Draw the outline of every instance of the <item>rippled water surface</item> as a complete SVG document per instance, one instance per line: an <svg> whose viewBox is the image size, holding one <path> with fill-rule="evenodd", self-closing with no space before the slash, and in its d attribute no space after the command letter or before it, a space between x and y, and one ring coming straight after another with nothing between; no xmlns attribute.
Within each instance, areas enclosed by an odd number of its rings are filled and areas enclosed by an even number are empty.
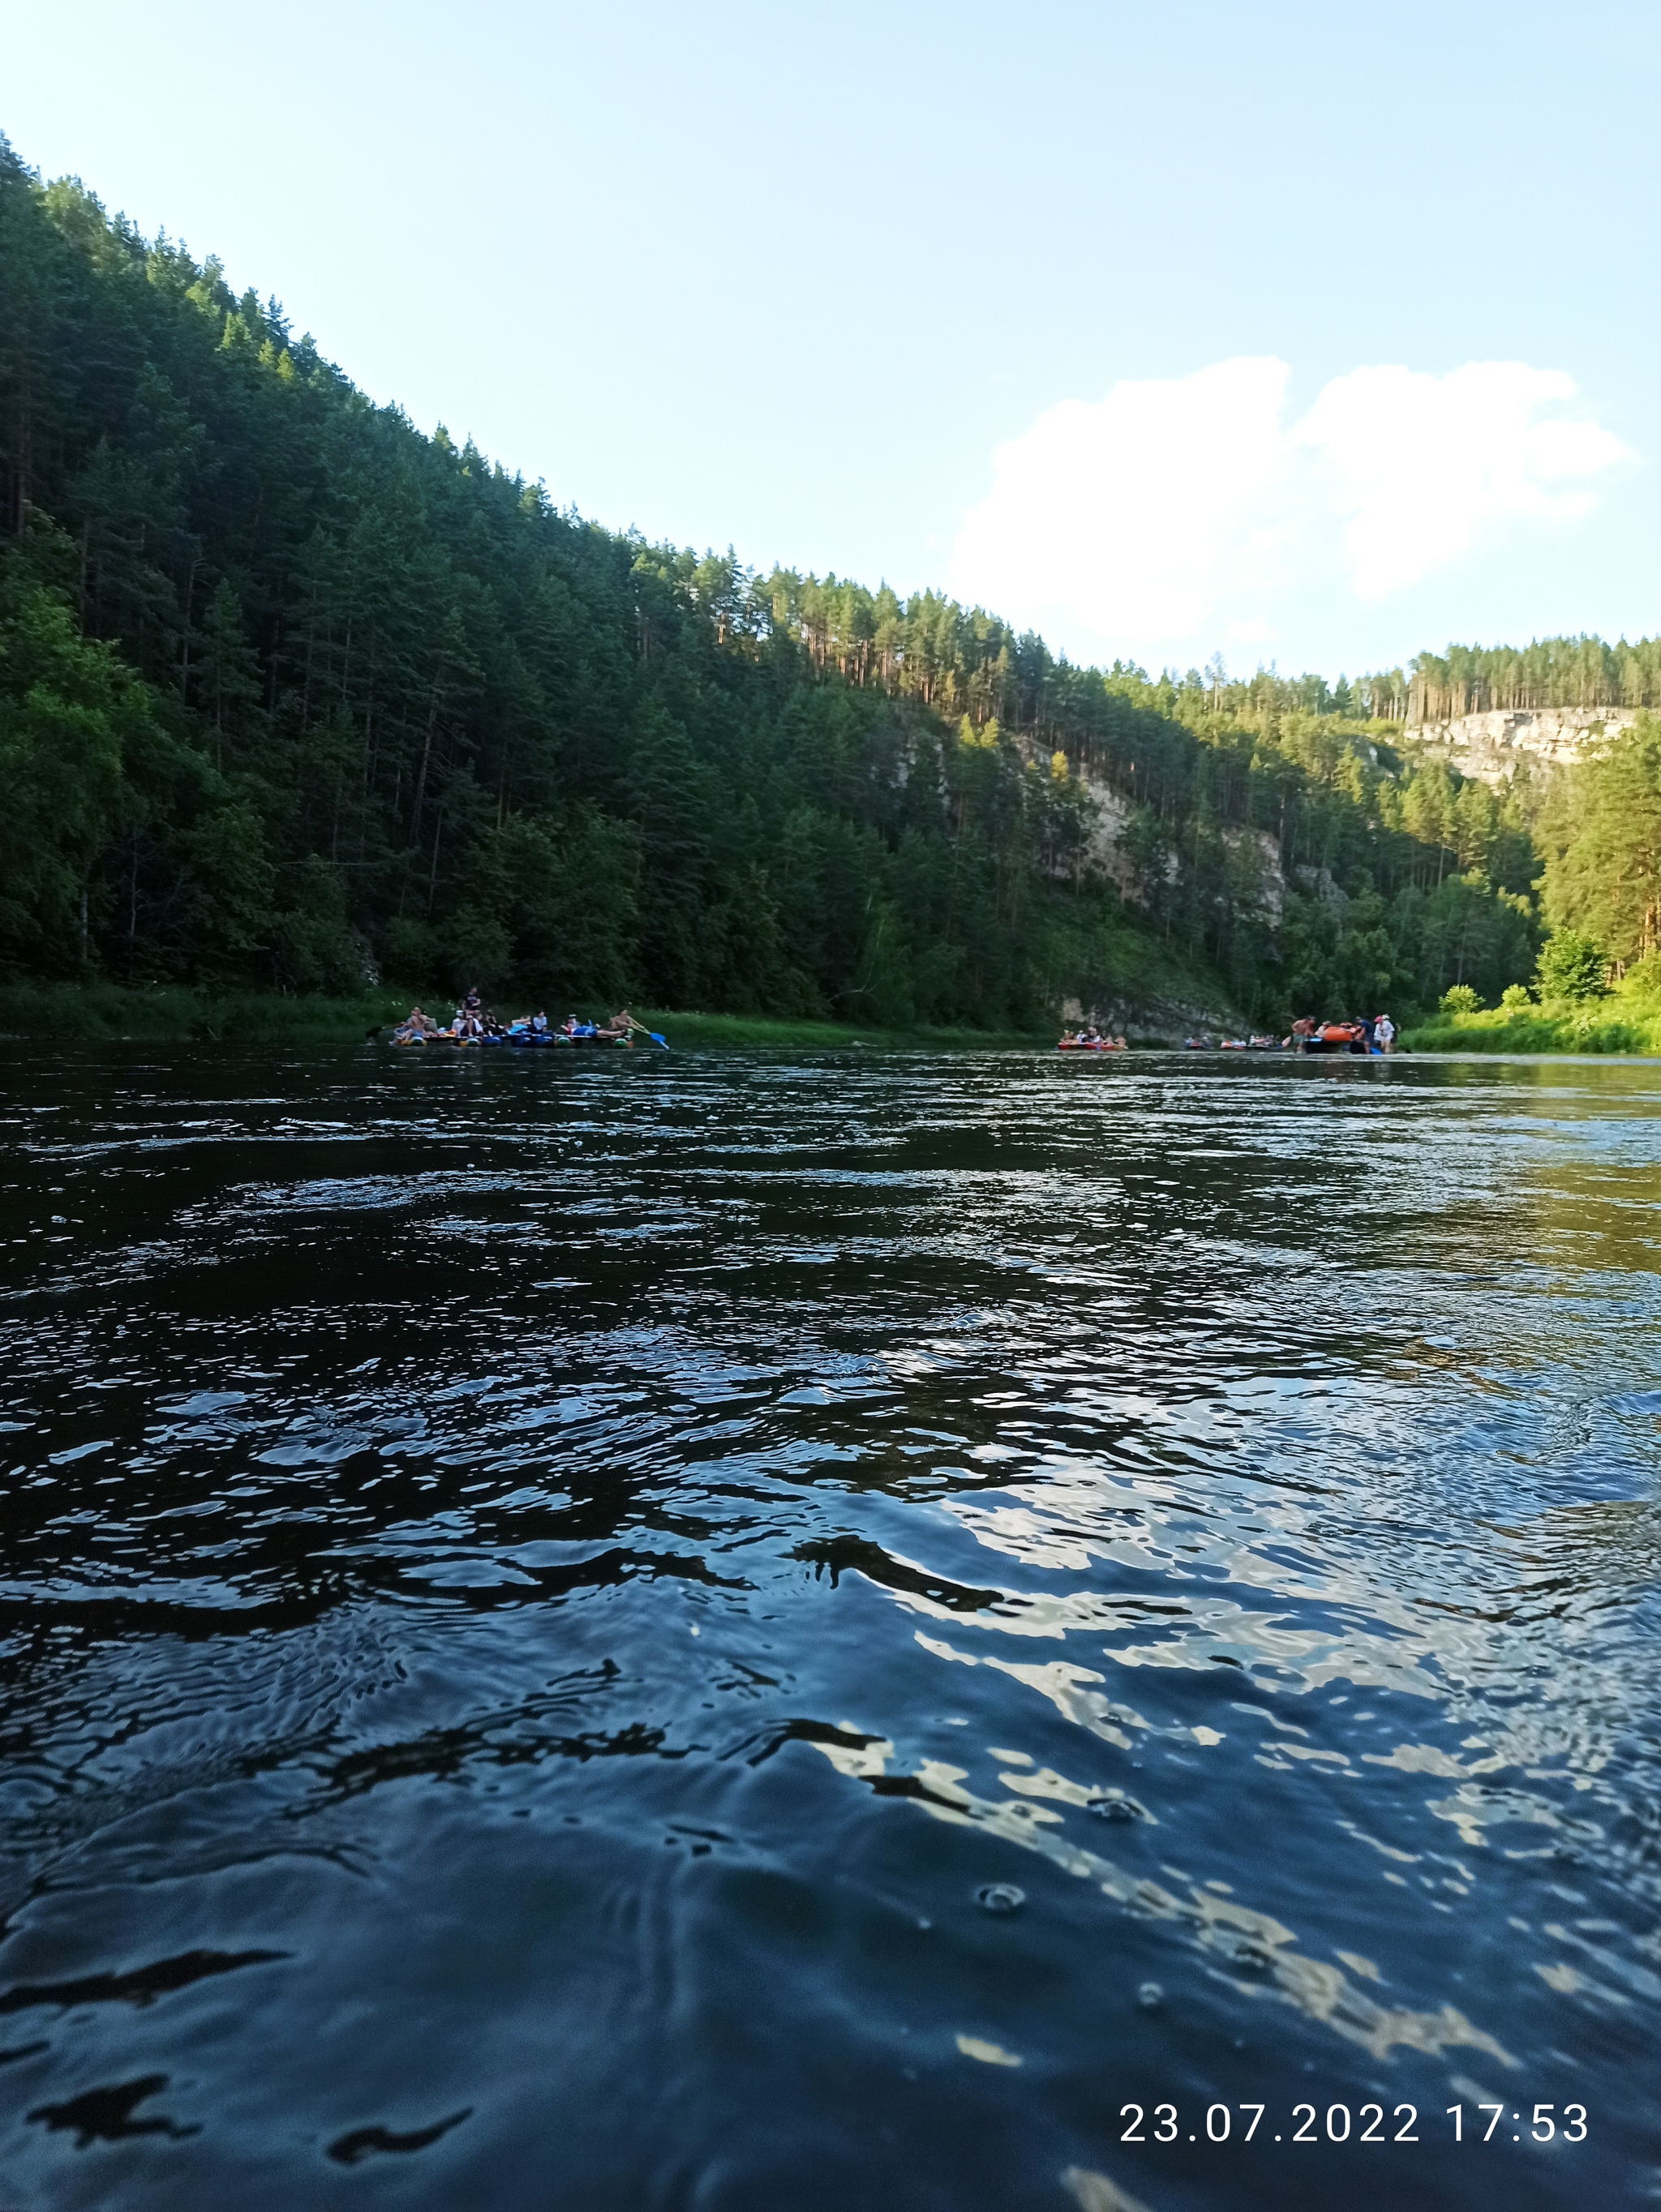
<svg viewBox="0 0 1661 2212"><path fill-rule="evenodd" d="M1023 1057L399 1055L173 1052L6 1063L0 1642L0 2206L713 2212L1589 2205L1661 2192L1652 2080L1661 2010L1657 1720L1658 1069L1576 1065L1058 1063Z"/></svg>

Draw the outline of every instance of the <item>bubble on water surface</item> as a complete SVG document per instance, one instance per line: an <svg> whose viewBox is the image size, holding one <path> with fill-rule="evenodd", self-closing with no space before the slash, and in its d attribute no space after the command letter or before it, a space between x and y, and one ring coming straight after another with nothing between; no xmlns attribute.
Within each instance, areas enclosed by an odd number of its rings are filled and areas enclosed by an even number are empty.
<svg viewBox="0 0 1661 2212"><path fill-rule="evenodd" d="M977 1900L985 1911L997 1916L1008 1916L1019 1911L1025 1902L1025 1892L1012 1883L995 1883L983 1886L977 1891Z"/></svg>

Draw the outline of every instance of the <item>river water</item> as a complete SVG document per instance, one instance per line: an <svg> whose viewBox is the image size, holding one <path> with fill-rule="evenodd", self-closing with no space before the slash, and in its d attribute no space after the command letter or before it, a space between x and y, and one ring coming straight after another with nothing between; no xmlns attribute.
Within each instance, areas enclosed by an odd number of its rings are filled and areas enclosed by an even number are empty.
<svg viewBox="0 0 1661 2212"><path fill-rule="evenodd" d="M1586 2206L1661 2194L1652 2075L1661 2014L1656 1364L1661 1069L1599 1064L1054 1062L1025 1055L425 1055L141 1050L7 1063L0 1451L0 2208L551 2207L567 2212L837 2212Z"/></svg>

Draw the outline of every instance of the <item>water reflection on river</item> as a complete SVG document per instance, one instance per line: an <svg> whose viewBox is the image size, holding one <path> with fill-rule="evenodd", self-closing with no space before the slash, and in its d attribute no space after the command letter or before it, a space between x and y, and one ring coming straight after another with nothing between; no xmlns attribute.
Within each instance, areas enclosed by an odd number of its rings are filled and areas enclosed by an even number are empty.
<svg viewBox="0 0 1661 2212"><path fill-rule="evenodd" d="M1661 2009L1656 1741L1658 1069L1588 1065L1056 1063L1026 1058L397 1055L139 1053L8 1067L0 1653L0 2206L271 2209L340 2203L597 2212L977 2208L1555 2206L1652 2198L1661 2184L1649 2080Z"/></svg>

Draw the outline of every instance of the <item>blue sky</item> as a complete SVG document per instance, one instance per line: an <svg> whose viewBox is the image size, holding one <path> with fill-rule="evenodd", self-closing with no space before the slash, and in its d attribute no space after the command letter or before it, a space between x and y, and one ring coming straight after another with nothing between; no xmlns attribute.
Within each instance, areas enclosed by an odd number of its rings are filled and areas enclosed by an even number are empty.
<svg viewBox="0 0 1661 2212"><path fill-rule="evenodd" d="M605 523L742 556L977 597L1080 657L1360 671L1458 639L1661 629L1661 556L1650 519L1661 431L1654 254L1657 173L1633 99L1661 62L1661 10L1626 4L1110 4L755 6L368 5L44 7L8 0L0 126L44 173L76 173L111 206L223 258L230 283L271 294L372 396L447 426Z"/></svg>

